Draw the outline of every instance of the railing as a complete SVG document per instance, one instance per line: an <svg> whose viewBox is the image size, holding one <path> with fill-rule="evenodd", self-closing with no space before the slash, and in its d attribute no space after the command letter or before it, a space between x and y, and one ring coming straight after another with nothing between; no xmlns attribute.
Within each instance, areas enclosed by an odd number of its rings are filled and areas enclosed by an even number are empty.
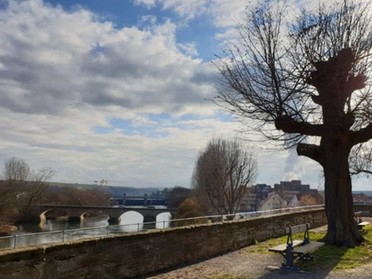
<svg viewBox="0 0 372 279"><path fill-rule="evenodd" d="M120 234L143 232L152 229L165 229L193 224L197 224L221 222L236 220L240 220L265 217L285 213L289 213L305 211L315 209L323 208L325 205L317 205L315 206L309 206L286 208L264 211L244 212L228 215L216 215L179 219L174 219L167 221L161 221L151 222L120 225L112 225L74 229L59 230L47 232L33 233L15 234L11 236L0 237L0 249L13 249L35 245L40 245L50 243L60 243L87 238L110 236Z"/></svg>

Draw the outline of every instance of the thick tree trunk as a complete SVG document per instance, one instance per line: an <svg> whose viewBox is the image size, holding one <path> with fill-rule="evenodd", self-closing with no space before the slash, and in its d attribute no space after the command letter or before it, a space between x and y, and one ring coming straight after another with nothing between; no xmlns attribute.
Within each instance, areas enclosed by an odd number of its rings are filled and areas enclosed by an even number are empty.
<svg viewBox="0 0 372 279"><path fill-rule="evenodd" d="M328 227L327 234L325 238L326 243L348 247L354 247L362 242L363 238L358 230L354 217L351 180L349 171L348 158L350 150L344 135L344 138L334 138L334 137L326 139L328 142L327 147L324 149L326 154L322 163L324 171L325 185L325 192L326 204L325 208L328 221Z"/></svg>

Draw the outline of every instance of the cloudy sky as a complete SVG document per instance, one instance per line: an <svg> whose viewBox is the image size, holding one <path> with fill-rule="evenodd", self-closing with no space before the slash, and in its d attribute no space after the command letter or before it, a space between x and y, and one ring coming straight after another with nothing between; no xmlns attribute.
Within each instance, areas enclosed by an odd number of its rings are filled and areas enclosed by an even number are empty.
<svg viewBox="0 0 372 279"><path fill-rule="evenodd" d="M91 183L105 179L112 185L171 187L175 185L189 186L195 161L199 152L212 137L250 137L238 133L243 127L210 100L216 95L214 84L215 67L211 62L221 50L224 43L231 37L232 29L243 15L247 1L233 0L29 0L0 0L0 165L13 156L24 159L34 170L51 167L57 172L52 180L71 183ZM298 158L295 152L275 151L265 144L249 143L255 151L259 166L258 183L274 184L282 180L299 179L315 188L321 185L319 167L306 158ZM364 189L365 180L357 180L355 189ZM297 9L300 1L287 1L297 3Z"/></svg>

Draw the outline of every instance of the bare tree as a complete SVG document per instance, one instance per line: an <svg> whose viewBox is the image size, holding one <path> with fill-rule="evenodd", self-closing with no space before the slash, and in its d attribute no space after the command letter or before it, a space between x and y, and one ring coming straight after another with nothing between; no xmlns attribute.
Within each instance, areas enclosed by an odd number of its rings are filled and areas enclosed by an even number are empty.
<svg viewBox="0 0 372 279"><path fill-rule="evenodd" d="M193 174L193 186L196 190L196 194L200 201L200 204L205 208L211 207L215 213L224 214L232 214L236 212L240 204L240 202L247 189L247 186L253 182L257 174L257 164L252 154L245 150L240 142L236 140L216 139L212 139L205 149L201 152L196 163Z"/></svg>
<svg viewBox="0 0 372 279"><path fill-rule="evenodd" d="M351 171L351 175L355 175L362 174L366 175L368 178L372 173L372 148L370 143L369 145L363 144L359 144L352 149L349 161Z"/></svg>
<svg viewBox="0 0 372 279"><path fill-rule="evenodd" d="M28 186L24 189L24 205L30 206L31 205L35 203L38 203L43 202L46 195L47 189L48 187L47 182L52 178L55 173L55 171L51 168L46 168L40 170L36 172L35 171L31 173L29 180L26 185Z"/></svg>
<svg viewBox="0 0 372 279"><path fill-rule="evenodd" d="M0 203L0 211L6 220L13 220L25 212L27 213L28 206L42 201L46 194L47 186L46 182L54 175L54 170L50 168L42 169L38 171L32 171L26 162L22 159L13 157L5 162L4 176L5 180L0 184L0 193L3 198Z"/></svg>
<svg viewBox="0 0 372 279"><path fill-rule="evenodd" d="M363 238L357 229L353 217L352 189L348 159L353 146L367 143L372 137L372 103L371 84L366 83L370 77L372 65L371 53L372 33L369 3L355 0L341 0L334 4L320 4L316 10L303 10L296 20L289 19L286 23L288 12L285 6L268 1L261 5L247 10L247 21L237 29L240 34L238 43L232 43L217 65L220 73L219 95L218 102L243 119L249 119L251 126L262 133L267 140L282 141L287 148L296 147L298 155L307 157L319 163L323 167L325 188L326 215L328 219L328 230L325 239L326 243L353 247L361 243Z"/></svg>
<svg viewBox="0 0 372 279"><path fill-rule="evenodd" d="M4 175L5 179L12 187L17 188L21 187L25 184L23 183L28 180L30 176L31 172L31 171L28 165L24 160L16 158L17 157L12 157L12 158L5 162L5 166ZM19 189L14 189L17 190Z"/></svg>

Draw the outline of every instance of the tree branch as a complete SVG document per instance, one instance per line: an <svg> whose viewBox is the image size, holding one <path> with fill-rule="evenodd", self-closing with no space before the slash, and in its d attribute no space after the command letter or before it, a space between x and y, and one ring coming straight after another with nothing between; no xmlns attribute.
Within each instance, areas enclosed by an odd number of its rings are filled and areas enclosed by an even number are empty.
<svg viewBox="0 0 372 279"><path fill-rule="evenodd" d="M312 144L308 144L300 143L297 146L297 152L299 156L305 156L316 161L320 164L322 165L322 154L320 146Z"/></svg>
<svg viewBox="0 0 372 279"><path fill-rule="evenodd" d="M352 131L351 134L351 141L352 145L357 145L355 144L366 142L371 139L372 139L372 123L369 123L366 127L357 131Z"/></svg>
<svg viewBox="0 0 372 279"><path fill-rule="evenodd" d="M323 125L311 124L307 122L300 122L293 119L289 117L283 117L275 120L275 126L277 129L282 131L286 133L293 133L311 136L322 136L323 134Z"/></svg>

